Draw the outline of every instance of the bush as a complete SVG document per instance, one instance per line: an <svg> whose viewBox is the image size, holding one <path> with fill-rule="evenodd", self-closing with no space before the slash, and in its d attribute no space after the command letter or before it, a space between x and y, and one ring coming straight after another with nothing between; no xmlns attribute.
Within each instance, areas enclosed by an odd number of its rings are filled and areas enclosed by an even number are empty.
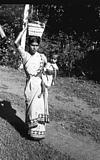
<svg viewBox="0 0 100 160"><path fill-rule="evenodd" d="M95 77L95 80L98 76L99 72L98 73L99 63L99 52L100 50L99 41L94 42L91 36L90 37L88 32L88 34L83 33L80 37L79 35L78 38L73 34L71 35L67 35L63 37L62 49L59 50L59 57L58 64L60 69L61 75L70 76L71 76L75 75L79 77L80 76L84 76L90 78L91 76L91 78Z"/></svg>
<svg viewBox="0 0 100 160"><path fill-rule="evenodd" d="M41 46L39 51L45 54L46 55L48 60L50 60L50 56L55 53L59 55L57 64L58 64L59 69L59 73L62 77L62 75L67 76L71 76L75 75L78 76L93 77L97 78L99 74L98 70L99 66L99 55L100 47L99 36L98 39L97 39L92 30L90 33L89 31L83 32L83 30L78 32L71 25L72 30L68 30L66 33L62 30L56 28L59 28L59 25L57 26L58 23L51 23L50 22L52 22L52 17L54 20L54 15L51 14L51 21L49 16L49 22L46 27L45 30L44 34L42 38ZM7 5L3 4L2 6L1 4L0 12L1 24L7 36L7 38L5 41L0 38L0 65L4 65L9 66L16 68L18 68L20 64L21 60L21 58L19 54L16 50L14 46L14 42L16 38L22 27L22 22L24 9L24 5ZM43 17L43 20L47 19L48 13L43 16L42 14L42 10L38 12L40 13L39 18ZM48 6L46 6L46 10L42 8L46 13L48 9ZM34 15L33 17L29 17L34 19ZM53 6L55 10L57 9ZM97 34L98 29L95 34ZM55 26L53 25L55 24L57 25ZM59 14L61 14L60 11ZM60 18L62 17L61 15ZM57 18L56 16L55 19ZM68 29L67 27L66 30Z"/></svg>
<svg viewBox="0 0 100 160"><path fill-rule="evenodd" d="M20 59L21 59L19 54L16 50L14 44L15 39L21 29L22 24L23 20L22 22L23 13L22 15L23 11L23 5L18 5L15 7L16 6L12 4L8 5L4 4L2 6L1 4L0 12L1 24L6 35L6 39L2 39L0 36L0 65L2 65L9 66L14 68L18 68L20 63Z"/></svg>
<svg viewBox="0 0 100 160"><path fill-rule="evenodd" d="M5 24L4 28L3 28L7 37L8 38L4 39L0 38L0 43L1 41L0 46L0 65L2 65L9 66L14 68L18 68L20 60L20 56L18 52L16 50L14 44L15 37L13 29L7 24Z"/></svg>

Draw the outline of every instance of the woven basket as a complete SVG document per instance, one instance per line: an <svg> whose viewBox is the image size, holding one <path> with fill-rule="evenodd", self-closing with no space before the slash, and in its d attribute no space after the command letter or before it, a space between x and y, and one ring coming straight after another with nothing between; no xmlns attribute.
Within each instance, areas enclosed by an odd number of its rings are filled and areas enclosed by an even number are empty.
<svg viewBox="0 0 100 160"><path fill-rule="evenodd" d="M43 31L44 33L45 25L44 23L41 23L37 21L37 22L32 23L28 23L28 35L31 36L35 36L42 37Z"/></svg>

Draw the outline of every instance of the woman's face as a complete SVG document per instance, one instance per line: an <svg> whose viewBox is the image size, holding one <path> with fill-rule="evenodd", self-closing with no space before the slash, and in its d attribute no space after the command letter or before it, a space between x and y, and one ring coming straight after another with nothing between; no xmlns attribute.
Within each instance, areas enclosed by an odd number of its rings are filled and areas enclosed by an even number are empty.
<svg viewBox="0 0 100 160"><path fill-rule="evenodd" d="M30 45L30 48L33 53L33 54L38 50L39 46L40 45L36 42L32 42Z"/></svg>

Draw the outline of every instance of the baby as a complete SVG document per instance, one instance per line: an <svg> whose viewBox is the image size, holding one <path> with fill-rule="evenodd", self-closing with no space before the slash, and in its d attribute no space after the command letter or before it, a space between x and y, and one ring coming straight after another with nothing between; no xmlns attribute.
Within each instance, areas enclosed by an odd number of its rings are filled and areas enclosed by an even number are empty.
<svg viewBox="0 0 100 160"><path fill-rule="evenodd" d="M45 71L47 75L48 82L48 86L54 85L55 83L56 78L57 74L58 68L57 64L56 64L58 56L59 55L56 54L52 55L52 56L50 60L51 61L47 63L46 67L46 71Z"/></svg>
<svg viewBox="0 0 100 160"><path fill-rule="evenodd" d="M44 69L42 76L42 82L41 83L42 89L41 94L37 97L41 97L42 93L44 94L46 90L45 91L45 87L48 88L55 84L56 77L57 75L58 67L56 63L57 61L58 55L52 55L50 62L47 63Z"/></svg>

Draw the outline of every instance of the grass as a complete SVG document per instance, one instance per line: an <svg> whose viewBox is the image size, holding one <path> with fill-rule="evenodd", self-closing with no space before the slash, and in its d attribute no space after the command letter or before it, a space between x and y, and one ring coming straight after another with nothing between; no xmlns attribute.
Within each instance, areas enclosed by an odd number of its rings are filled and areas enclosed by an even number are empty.
<svg viewBox="0 0 100 160"><path fill-rule="evenodd" d="M54 95L55 96L54 100L57 100L59 104L59 102L64 103L68 103L72 101L73 101L71 97L76 97L83 100L87 105L88 109L92 109L92 113L91 111L88 115L83 114L81 108L74 110L68 110L68 108L62 109L62 105L59 109L57 105L59 105L58 104L50 102L49 107L50 115L50 119L61 123L65 129L69 131L71 133L76 135L87 136L97 143L100 143L100 123L99 121L94 119L93 116L94 115L96 116L100 114L100 84L94 83L93 81L81 80L74 78L69 78L65 77L67 78L58 78L55 88L54 86L50 91L51 96L52 100ZM1 147L0 154L0 159L15 160L32 160L30 159L37 160L76 160L72 158L71 159L71 154L69 155L65 155L60 152L48 144L43 143L45 142L38 143L25 138L25 135L22 133L25 133L25 127L23 122L15 114L15 110L11 108L13 107L10 105L18 105L18 106L23 108L24 104L24 99L18 95L12 93L6 92L7 88L4 84L3 87L0 93L0 99L4 100L5 104L5 108L6 109L2 108L2 102L0 102L0 143ZM8 72L7 73L8 76L9 70L4 68L4 73ZM14 69L14 73L12 69L11 73L11 75L16 74L15 70ZM22 83L21 79L19 83ZM18 76L20 77L18 72ZM16 85L20 85L18 84L16 83Z"/></svg>
<svg viewBox="0 0 100 160"><path fill-rule="evenodd" d="M98 143L100 143L100 121L98 121L93 118L93 113L95 116L100 114L100 85L92 81L82 80L77 79L73 78L64 78L66 79L60 78L59 77L57 85L59 89L59 94L60 92L64 93L65 97L70 96L74 96L81 99L86 102L86 103L88 106L88 110L92 109L92 113L91 111L88 115L84 115L81 109L77 110L58 109L51 105L50 108L50 119L53 120L58 121L58 122L62 121L65 128L67 130L71 133L84 136L88 136L93 140ZM64 97L58 96L55 97L60 101L64 102ZM71 101L71 99L68 100ZM67 101L66 102L67 104Z"/></svg>

